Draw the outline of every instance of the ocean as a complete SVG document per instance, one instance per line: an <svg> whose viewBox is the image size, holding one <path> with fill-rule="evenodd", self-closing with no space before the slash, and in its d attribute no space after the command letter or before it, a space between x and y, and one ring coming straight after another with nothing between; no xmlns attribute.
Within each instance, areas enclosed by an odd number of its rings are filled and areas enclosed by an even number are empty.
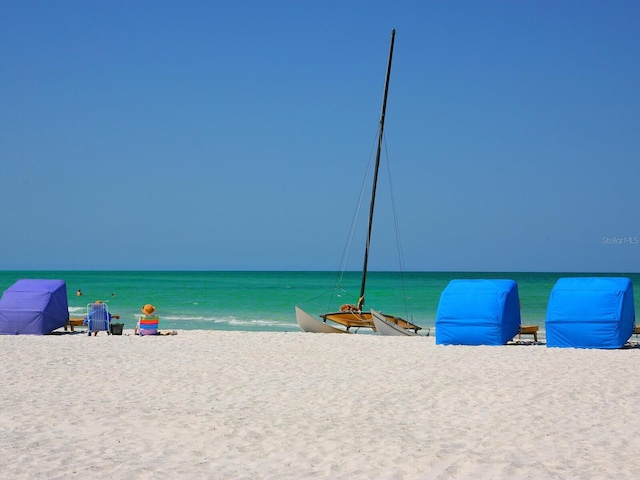
<svg viewBox="0 0 640 480"><path fill-rule="evenodd" d="M314 316L336 309L343 303L356 303L360 288L361 272L347 272L341 276L335 272L259 271L0 271L0 290L3 291L20 278L60 279L66 282L70 315L74 317L85 316L87 304L99 299L106 302L112 314L119 315L126 328L133 328L143 305L149 303L155 305L160 318L160 329L260 331L299 331L295 319L294 306L298 306ZM423 327L425 332L433 328L440 295L450 280L479 278L510 279L517 281L521 305L522 323L544 327L546 309L550 292L558 278L576 276L628 276L636 286L640 281L640 274L535 273L439 272L368 272L366 306L405 318ZM638 312L639 300L635 295L635 307ZM78 290L82 290L82 296L75 295Z"/></svg>

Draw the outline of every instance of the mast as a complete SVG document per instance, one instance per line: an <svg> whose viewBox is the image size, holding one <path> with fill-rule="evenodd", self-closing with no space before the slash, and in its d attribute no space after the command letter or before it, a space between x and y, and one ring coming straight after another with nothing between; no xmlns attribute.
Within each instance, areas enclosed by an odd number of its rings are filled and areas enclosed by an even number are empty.
<svg viewBox="0 0 640 480"><path fill-rule="evenodd" d="M381 115L379 129L379 133L374 173L368 224L368 231L366 241L360 296L358 302L358 309L361 310L365 302L365 290L371 237L378 176L383 136L387 98L391 69L394 43L395 33L395 29L392 29L391 36L390 47L383 99Z"/></svg>

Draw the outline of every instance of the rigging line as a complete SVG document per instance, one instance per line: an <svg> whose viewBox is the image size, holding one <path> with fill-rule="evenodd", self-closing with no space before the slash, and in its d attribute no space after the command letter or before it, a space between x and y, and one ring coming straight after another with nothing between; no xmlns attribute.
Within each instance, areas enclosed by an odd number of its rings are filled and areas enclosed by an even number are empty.
<svg viewBox="0 0 640 480"><path fill-rule="evenodd" d="M346 264L350 253L357 228L357 224L361 209L364 197L367 174L366 173L364 178L363 178L358 198L358 201L352 217L351 224L349 232L348 241L348 247L343 254L343 257L341 261L341 269L344 271L346 268ZM367 170L368 173L369 166Z"/></svg>
<svg viewBox="0 0 640 480"><path fill-rule="evenodd" d="M314 301L326 295L332 296L335 290L336 289L330 289L306 300L304 303L306 303Z"/></svg>
<svg viewBox="0 0 640 480"><path fill-rule="evenodd" d="M352 247L356 229L357 221L361 207L364 195L364 187L365 183L363 179L363 184L361 188L358 200L352 219L346 242L341 259L339 268L334 286L332 290L332 294L329 299L327 310L331 311L332 304L335 298L335 293L338 289L348 295L349 292L342 287L344 277L346 270L346 266Z"/></svg>
<svg viewBox="0 0 640 480"><path fill-rule="evenodd" d="M383 140L387 169L388 180L395 230L397 252L399 264L402 290L406 316L408 320L409 314L407 300L406 284L404 274L404 264L399 225L397 210L395 202L395 198L391 173L390 163L390 159L387 148L386 137Z"/></svg>
<svg viewBox="0 0 640 480"><path fill-rule="evenodd" d="M339 289L347 293L349 293L341 287L346 269L346 265L351 253L357 227L358 219L359 219L368 179L371 171L379 133L379 129L377 126L373 141L366 169L361 182L360 190L357 204L352 217L350 228L342 255L337 276L334 286L334 291ZM331 310L331 299L327 309Z"/></svg>
<svg viewBox="0 0 640 480"><path fill-rule="evenodd" d="M354 213L353 214L350 227L348 234L346 243L344 248L339 267L339 275L337 284L341 283L346 269L346 264L351 251L356 229L357 221L364 196L364 186L365 182L363 181Z"/></svg>

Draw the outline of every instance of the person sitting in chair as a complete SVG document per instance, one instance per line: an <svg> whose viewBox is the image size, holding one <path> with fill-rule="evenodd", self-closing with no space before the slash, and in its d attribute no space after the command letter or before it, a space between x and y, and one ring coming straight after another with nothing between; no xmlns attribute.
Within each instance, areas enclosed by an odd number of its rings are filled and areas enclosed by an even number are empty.
<svg viewBox="0 0 640 480"><path fill-rule="evenodd" d="M119 315L111 315L106 309L101 306L103 302L100 300L96 300L93 304L88 315L84 318L83 325L90 325L90 321L95 320L99 321L102 320L108 320L108 324L110 324L112 318L120 319ZM94 331L94 336L97 336L98 331ZM104 318L106 314L107 318ZM101 315L101 318L97 317ZM90 336L90 330L89 333Z"/></svg>
<svg viewBox="0 0 640 480"><path fill-rule="evenodd" d="M142 314L139 320L136 325L134 332L135 335L158 335L158 317L155 313L155 306L150 304L146 304L141 308Z"/></svg>

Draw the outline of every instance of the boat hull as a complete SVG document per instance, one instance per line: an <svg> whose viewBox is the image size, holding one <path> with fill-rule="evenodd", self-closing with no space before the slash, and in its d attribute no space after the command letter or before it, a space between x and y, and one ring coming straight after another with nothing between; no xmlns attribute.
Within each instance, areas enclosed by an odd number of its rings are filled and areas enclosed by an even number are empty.
<svg viewBox="0 0 640 480"><path fill-rule="evenodd" d="M314 318L296 306L295 309L297 322L300 329L305 332L314 333L350 333L348 331L334 327Z"/></svg>
<svg viewBox="0 0 640 480"><path fill-rule="evenodd" d="M378 332L383 335L388 336L419 336L415 331L400 326L392 319L395 317L386 316L379 312L372 309L371 312L373 321Z"/></svg>

